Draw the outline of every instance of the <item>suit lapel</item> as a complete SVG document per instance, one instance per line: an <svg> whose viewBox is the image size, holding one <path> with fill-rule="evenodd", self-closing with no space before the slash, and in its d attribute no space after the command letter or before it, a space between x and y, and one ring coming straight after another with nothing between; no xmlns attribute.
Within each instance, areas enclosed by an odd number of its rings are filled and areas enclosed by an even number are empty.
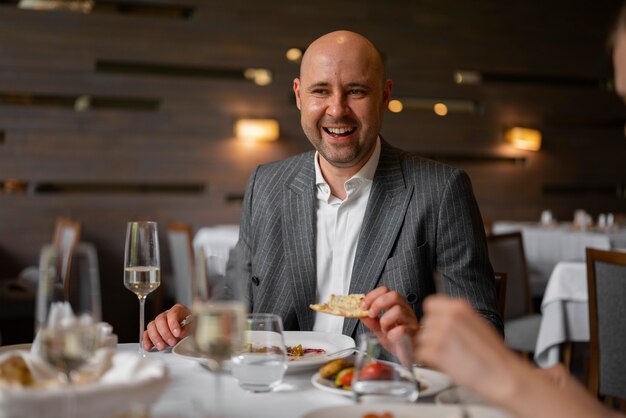
<svg viewBox="0 0 626 418"><path fill-rule="evenodd" d="M383 141L379 163L374 178L358 242L350 285L350 293L367 293L376 286L388 257L405 218L405 214L413 192L413 187L406 188L401 165L399 152ZM358 319L346 319L344 321L343 331L344 335L352 335L358 323Z"/></svg>
<svg viewBox="0 0 626 418"><path fill-rule="evenodd" d="M308 153L303 165L291 182L286 184L282 203L284 212L282 234L285 247L292 293L299 324L301 330L312 330L314 322L314 311L308 308L309 304L314 303L316 291L316 271L315 244L316 240L315 189L315 174L313 162L313 153ZM299 159L296 163L303 163ZM277 301L278 304L286 301Z"/></svg>

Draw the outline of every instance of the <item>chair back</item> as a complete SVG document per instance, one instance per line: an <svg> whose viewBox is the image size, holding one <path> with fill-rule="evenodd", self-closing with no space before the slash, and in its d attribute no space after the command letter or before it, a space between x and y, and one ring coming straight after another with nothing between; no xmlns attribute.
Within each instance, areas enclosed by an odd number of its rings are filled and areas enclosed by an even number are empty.
<svg viewBox="0 0 626 418"><path fill-rule="evenodd" d="M530 293L530 283L521 232L514 232L503 234L491 235L487 237L489 257L494 271L506 272L506 288L505 297L506 303L503 318L504 321L521 317L532 312L532 305Z"/></svg>
<svg viewBox="0 0 626 418"><path fill-rule="evenodd" d="M496 272L494 273L495 285L497 295L497 299L498 309L501 318L504 318L506 303L507 279L507 273Z"/></svg>
<svg viewBox="0 0 626 418"><path fill-rule="evenodd" d="M193 271L194 261L192 242L192 229L190 225L186 224L173 224L168 226L168 239L174 279L174 286L175 302L190 306L192 302Z"/></svg>
<svg viewBox="0 0 626 418"><path fill-rule="evenodd" d="M626 400L626 333L624 329L624 318L626 318L626 253L600 250L587 248L586 253L588 289L589 296L590 358L588 381L588 387L591 392L601 397L607 396Z"/></svg>

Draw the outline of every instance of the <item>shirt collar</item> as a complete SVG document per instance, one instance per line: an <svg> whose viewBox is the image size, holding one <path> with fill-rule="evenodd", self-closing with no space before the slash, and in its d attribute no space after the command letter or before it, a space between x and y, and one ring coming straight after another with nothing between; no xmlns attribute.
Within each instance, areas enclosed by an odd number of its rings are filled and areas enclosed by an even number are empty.
<svg viewBox="0 0 626 418"><path fill-rule="evenodd" d="M357 178L370 181L373 181L376 169L379 161L381 150L381 144L380 137L377 137L374 151L364 166L345 183L349 182L353 179ZM319 154L316 150L314 157L314 163L316 182L318 186L322 184L327 185L327 183L322 174L318 158Z"/></svg>

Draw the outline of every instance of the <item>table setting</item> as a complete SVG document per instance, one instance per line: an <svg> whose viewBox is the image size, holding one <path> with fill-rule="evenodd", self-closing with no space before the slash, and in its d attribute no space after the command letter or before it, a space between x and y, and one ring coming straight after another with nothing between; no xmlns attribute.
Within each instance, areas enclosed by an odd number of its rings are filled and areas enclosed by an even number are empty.
<svg viewBox="0 0 626 418"><path fill-rule="evenodd" d="M400 360L389 362L376 336L364 334L355 340L347 335L324 332L284 330L281 317L268 313L247 313L244 283L231 275L241 273L237 251L229 251L231 274L212 264L216 259L199 250L194 263L194 298L190 316L184 320L186 336L174 346L161 351L146 351L141 343L118 344L113 328L83 309L75 314L70 303L45 296L50 302L32 344L0 347L0 417L63 417L117 418L130 417L190 418L200 417L227 418L295 418L382 416L396 418L425 416L447 418L507 418L507 414L461 392L453 396L448 391L457 389L446 374L413 363L408 338L397 347ZM129 222L127 227L123 278L124 286L137 295L140 305L140 343L145 329L143 307L146 297L161 284L157 225L153 222Z"/></svg>

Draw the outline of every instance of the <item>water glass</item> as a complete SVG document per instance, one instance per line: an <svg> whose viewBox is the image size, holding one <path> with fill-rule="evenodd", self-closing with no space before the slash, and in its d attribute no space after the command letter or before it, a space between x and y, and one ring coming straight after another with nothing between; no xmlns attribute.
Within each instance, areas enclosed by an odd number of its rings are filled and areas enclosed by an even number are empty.
<svg viewBox="0 0 626 418"><path fill-rule="evenodd" d="M397 363L380 360L383 348L376 336L371 334L362 334L359 338L359 351L356 359L352 383L352 390L357 402L371 403L388 402L413 402L417 400L419 392L418 384L411 369Z"/></svg>
<svg viewBox="0 0 626 418"><path fill-rule="evenodd" d="M284 342L282 321L279 316L272 314L251 314L247 316L245 332L245 348L231 357L232 374L243 389L252 392L269 392L276 388L282 381L287 365L286 347Z"/></svg>

